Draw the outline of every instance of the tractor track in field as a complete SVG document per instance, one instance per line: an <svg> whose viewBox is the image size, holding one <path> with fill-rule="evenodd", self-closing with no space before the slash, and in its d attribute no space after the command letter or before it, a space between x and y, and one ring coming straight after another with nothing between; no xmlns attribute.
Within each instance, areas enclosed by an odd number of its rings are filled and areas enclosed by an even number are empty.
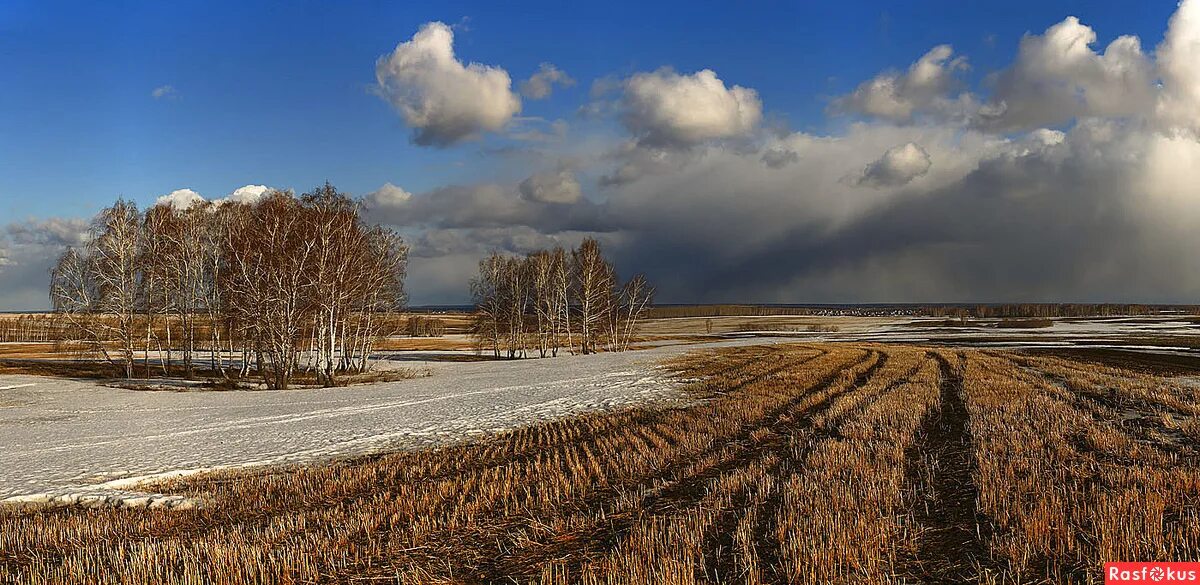
<svg viewBox="0 0 1200 585"><path fill-rule="evenodd" d="M991 563L987 545L990 539L990 523L977 508L979 491L974 479L977 470L969 424L969 416L963 397L963 381L959 370L941 353L930 353L939 363L941 376L939 409L927 415L917 441L908 451L906 467L910 486L916 498L913 508L919 526L916 557L903 563L905 576L924 583L958 584L974 580L989 567Z"/></svg>

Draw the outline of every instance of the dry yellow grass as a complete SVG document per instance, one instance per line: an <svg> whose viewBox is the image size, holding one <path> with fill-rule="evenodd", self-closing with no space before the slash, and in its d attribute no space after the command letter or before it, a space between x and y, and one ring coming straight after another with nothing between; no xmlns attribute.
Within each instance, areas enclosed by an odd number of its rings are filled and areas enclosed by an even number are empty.
<svg viewBox="0 0 1200 585"><path fill-rule="evenodd" d="M582 416L518 430L472 444L309 466L207 475L158 486L166 492L204 498L209 504L198 510L0 510L0 583L289 583L369 581L401 583L736 583L1097 582L1099 561L1115 559L1187 560L1200 551L1200 472L1187 426L1186 389L1122 370L1094 371L1063 360L900 346L789 345L748 347L698 353L670 363L697 401L685 407L634 409ZM1105 401L1110 394L1152 414L1134 421Z"/></svg>

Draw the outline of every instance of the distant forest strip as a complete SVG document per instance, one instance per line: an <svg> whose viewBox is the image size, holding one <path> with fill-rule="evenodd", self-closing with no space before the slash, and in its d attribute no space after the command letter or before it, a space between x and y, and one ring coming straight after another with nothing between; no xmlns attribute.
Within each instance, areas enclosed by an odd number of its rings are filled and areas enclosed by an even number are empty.
<svg viewBox="0 0 1200 585"><path fill-rule="evenodd" d="M1061 303L1022 303L1018 304L885 304L807 305L708 304L702 305L656 305L647 310L646 319L693 317L760 316L914 316L976 318L1045 318L1143 316L1172 312L1200 316L1200 305L1111 304Z"/></svg>

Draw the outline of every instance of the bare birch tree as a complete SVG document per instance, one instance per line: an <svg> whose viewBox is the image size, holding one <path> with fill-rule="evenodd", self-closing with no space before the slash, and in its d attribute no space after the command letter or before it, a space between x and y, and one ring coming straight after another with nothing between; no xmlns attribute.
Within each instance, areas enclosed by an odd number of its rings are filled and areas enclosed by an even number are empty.
<svg viewBox="0 0 1200 585"><path fill-rule="evenodd" d="M580 354L595 353L600 342L599 337L603 332L613 285L611 267L604 258L598 242L592 238L586 238L572 254L572 264L571 268L580 337Z"/></svg>
<svg viewBox="0 0 1200 585"><path fill-rule="evenodd" d="M636 331L637 325L644 317L647 311L653 302L654 289L642 274L638 274L633 277L621 288L620 297L621 315L619 321L621 325L620 338L618 342L619 350L623 351L629 349L632 338Z"/></svg>
<svg viewBox="0 0 1200 585"><path fill-rule="evenodd" d="M95 279L95 303L92 311L102 316L97 322L107 333L105 341L114 341L119 349L120 361L127 378L132 378L139 311L140 272L139 267L142 240L141 233L141 216L134 203L119 199L113 206L102 211L93 224L93 234L89 247L88 258L93 267L90 273Z"/></svg>

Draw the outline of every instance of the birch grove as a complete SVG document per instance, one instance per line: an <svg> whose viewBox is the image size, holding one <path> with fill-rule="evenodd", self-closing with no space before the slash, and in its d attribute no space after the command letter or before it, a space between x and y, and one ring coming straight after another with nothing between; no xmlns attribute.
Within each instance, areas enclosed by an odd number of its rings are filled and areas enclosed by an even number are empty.
<svg viewBox="0 0 1200 585"><path fill-rule="evenodd" d="M382 314L401 309L405 301L403 282L407 265L407 247L397 233L362 221L358 202L327 184L300 196L274 191L255 203L201 202L182 210L160 204L140 213L134 204L121 200L98 215L87 245L64 251L52 273L50 295L55 312L68 324L72 335L133 377L136 353L140 352L147 377L155 366L168 373L178 365L189 378L205 358L215 374L229 379L258 375L270 388L285 389L297 373L303 371L323 385L334 385L341 373L367 371L375 342L384 332Z"/></svg>
<svg viewBox="0 0 1200 585"><path fill-rule="evenodd" d="M619 285L615 266L605 258L597 241L589 237L570 253L561 248L533 252L522 258L493 253L480 262L478 275L470 284L476 310L473 330L478 350L490 352L494 357L521 358L537 353L538 357L556 356L563 347L582 355L602 351L623 351L630 347L639 321L643 319L653 300L654 290L643 275L636 275L623 285Z"/></svg>

